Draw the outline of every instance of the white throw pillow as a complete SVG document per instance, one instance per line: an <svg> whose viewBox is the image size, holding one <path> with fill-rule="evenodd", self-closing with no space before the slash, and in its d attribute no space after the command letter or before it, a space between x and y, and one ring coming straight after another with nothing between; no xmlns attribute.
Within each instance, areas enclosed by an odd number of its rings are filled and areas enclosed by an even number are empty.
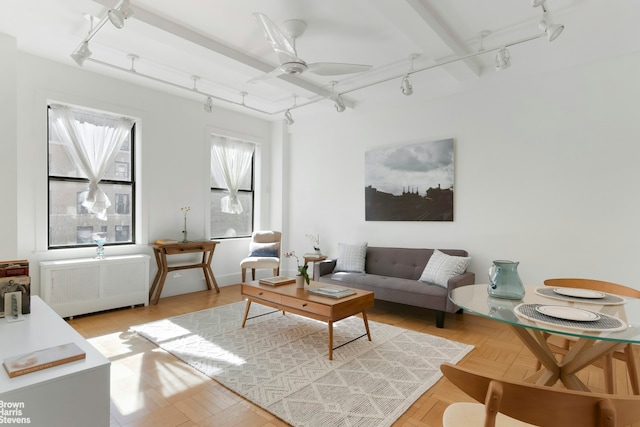
<svg viewBox="0 0 640 427"><path fill-rule="evenodd" d="M448 280L452 277L461 274L465 272L472 258L468 257L450 256L436 249L430 258L419 280L425 282L432 283L446 288L448 284Z"/></svg>
<svg viewBox="0 0 640 427"><path fill-rule="evenodd" d="M367 242L360 244L349 244L339 243L338 248L338 256L334 272L357 272L364 273L365 269L365 263L367 246Z"/></svg>

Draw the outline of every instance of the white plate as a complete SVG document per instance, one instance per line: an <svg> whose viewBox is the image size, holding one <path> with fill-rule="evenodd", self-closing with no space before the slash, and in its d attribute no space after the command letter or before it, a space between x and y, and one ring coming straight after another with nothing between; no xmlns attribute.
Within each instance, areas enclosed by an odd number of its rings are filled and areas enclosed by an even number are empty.
<svg viewBox="0 0 640 427"><path fill-rule="evenodd" d="M554 288L553 291L560 295L572 297L585 298L590 299L594 299L605 298L606 294L596 291L584 289L576 288L566 288L560 287L562 288Z"/></svg>
<svg viewBox="0 0 640 427"><path fill-rule="evenodd" d="M550 305L542 305L536 307L536 311L549 316L566 320L581 321L594 321L600 319L600 316L596 313L581 309L570 307Z"/></svg>

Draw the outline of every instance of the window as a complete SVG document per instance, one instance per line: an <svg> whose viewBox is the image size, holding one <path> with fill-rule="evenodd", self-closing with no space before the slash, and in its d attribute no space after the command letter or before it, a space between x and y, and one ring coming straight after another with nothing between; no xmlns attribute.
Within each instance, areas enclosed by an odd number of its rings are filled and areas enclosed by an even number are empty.
<svg viewBox="0 0 640 427"><path fill-rule="evenodd" d="M48 164L48 248L63 248L94 245L92 234L98 231L107 232L107 244L135 243L133 237L135 212L134 147L135 124L131 120L108 114L52 105L49 109ZM92 208L87 207L87 197L90 192L90 176L99 177L98 187L107 197L110 204L103 216L98 213L100 208L99 202ZM85 153L78 154L77 147L87 141L93 142L84 149ZM86 169L104 160L103 168ZM88 162L84 161L93 151L100 152ZM60 118L68 112L68 122ZM60 112L60 108L65 108L65 113ZM100 154L104 151L109 155Z"/></svg>
<svg viewBox="0 0 640 427"><path fill-rule="evenodd" d="M250 237L253 231L254 215L254 174L255 160L254 155L255 145L244 141L215 136L212 143L211 180L211 238L220 239L238 237ZM237 200L241 209L234 201L230 201L233 197L233 192L229 190L228 180L233 185L237 186ZM216 147L225 147L220 151L215 155Z"/></svg>

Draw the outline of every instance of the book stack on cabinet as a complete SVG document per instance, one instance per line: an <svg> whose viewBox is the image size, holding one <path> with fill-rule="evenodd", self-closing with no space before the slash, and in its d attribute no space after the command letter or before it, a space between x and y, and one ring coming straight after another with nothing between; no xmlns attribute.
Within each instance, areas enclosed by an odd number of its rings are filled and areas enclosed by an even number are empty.
<svg viewBox="0 0 640 427"><path fill-rule="evenodd" d="M30 313L30 287L29 264L29 260L12 260L8 261L0 261L0 317L10 316L16 318L20 315Z"/></svg>

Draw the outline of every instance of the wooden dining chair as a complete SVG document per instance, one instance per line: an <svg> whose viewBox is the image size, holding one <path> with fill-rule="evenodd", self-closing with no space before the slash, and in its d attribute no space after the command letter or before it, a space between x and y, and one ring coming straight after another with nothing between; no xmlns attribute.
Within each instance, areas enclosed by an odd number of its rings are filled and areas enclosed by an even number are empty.
<svg viewBox="0 0 640 427"><path fill-rule="evenodd" d="M444 376L456 386L478 402L454 402L446 408L443 415L443 427L507 427L539 426L544 427L570 426L591 427L614 427L630 425L640 420L640 396L620 396L569 390L561 388L542 386L521 382L489 377L455 365L446 363L440 366Z"/></svg>
<svg viewBox="0 0 640 427"><path fill-rule="evenodd" d="M604 368L605 386L608 393L614 393L615 383L614 385L613 359L621 360L626 363L628 373L632 390L635 395L640 395L640 386L638 376L638 368L635 347L631 344L626 344L623 349L616 350L599 360L594 365ZM603 292L625 297L640 298L640 291L620 284L597 280L577 278L556 278L544 280L544 284L548 286L586 289ZM555 353L560 354L567 354L573 341L570 337L547 334L547 341L551 350ZM552 336L554 341L553 343L548 341ZM541 367L540 362L538 362L537 369Z"/></svg>

